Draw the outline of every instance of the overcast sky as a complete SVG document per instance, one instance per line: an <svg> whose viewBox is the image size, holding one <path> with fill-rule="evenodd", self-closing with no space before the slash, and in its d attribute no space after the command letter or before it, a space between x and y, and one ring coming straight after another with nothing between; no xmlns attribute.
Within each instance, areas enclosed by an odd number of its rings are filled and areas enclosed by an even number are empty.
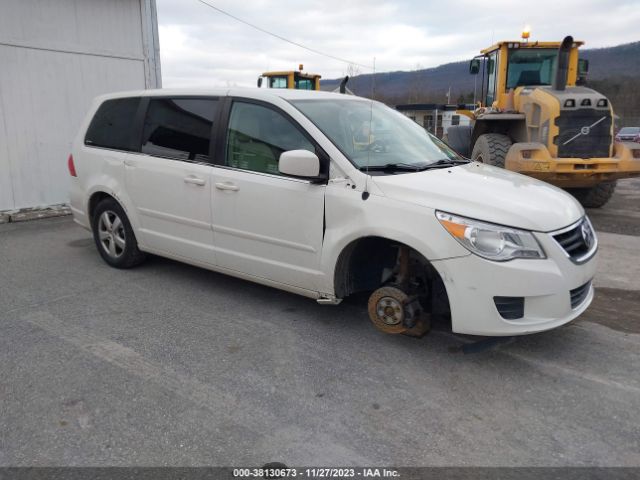
<svg viewBox="0 0 640 480"><path fill-rule="evenodd" d="M365 65L371 65L375 56L376 71L413 70L471 58L494 40L518 39L523 26L531 25L533 40L559 40L568 34L585 41L588 47L611 46L640 40L640 0L534 0L530 2L507 0L394 1L330 0L269 1L265 0L205 0L213 5L260 27L328 54ZM336 78L347 73L347 64L312 53L257 31L194 0L157 0L163 82L163 87L202 86L254 86L259 73L270 70L291 70L303 63L306 71L320 74L325 78ZM362 74L371 71L360 66Z"/></svg>

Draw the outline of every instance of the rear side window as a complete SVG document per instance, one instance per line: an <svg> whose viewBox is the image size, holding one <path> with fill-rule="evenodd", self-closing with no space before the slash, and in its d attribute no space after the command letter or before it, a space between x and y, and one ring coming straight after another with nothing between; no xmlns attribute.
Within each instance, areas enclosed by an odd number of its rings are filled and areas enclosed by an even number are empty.
<svg viewBox="0 0 640 480"><path fill-rule="evenodd" d="M85 137L85 145L120 150L131 151L133 143L132 140L133 124L140 100L139 98L122 98L118 99L107 100L99 107L90 124Z"/></svg>
<svg viewBox="0 0 640 480"><path fill-rule="evenodd" d="M144 122L141 152L146 154L177 159L204 162L209 162L209 149L213 123L217 111L218 99L170 98L151 98Z"/></svg>

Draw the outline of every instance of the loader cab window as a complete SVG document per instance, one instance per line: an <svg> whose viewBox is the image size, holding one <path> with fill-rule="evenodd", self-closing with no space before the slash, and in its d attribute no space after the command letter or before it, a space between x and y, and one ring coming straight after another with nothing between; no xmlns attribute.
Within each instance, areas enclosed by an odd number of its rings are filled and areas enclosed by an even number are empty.
<svg viewBox="0 0 640 480"><path fill-rule="evenodd" d="M485 64L486 64L487 83L486 106L490 107L496 99L496 88L498 69L498 50L488 54Z"/></svg>
<svg viewBox="0 0 640 480"><path fill-rule="evenodd" d="M269 88L284 88L284 89L288 88L288 77L285 75L281 76L273 76L269 77Z"/></svg>
<svg viewBox="0 0 640 480"><path fill-rule="evenodd" d="M557 50L553 49L519 49L510 49L508 54L507 79L506 90L520 86L551 85L557 59Z"/></svg>
<svg viewBox="0 0 640 480"><path fill-rule="evenodd" d="M315 90L315 83L313 79L303 77L297 74L295 76L294 74L295 89L310 90Z"/></svg>

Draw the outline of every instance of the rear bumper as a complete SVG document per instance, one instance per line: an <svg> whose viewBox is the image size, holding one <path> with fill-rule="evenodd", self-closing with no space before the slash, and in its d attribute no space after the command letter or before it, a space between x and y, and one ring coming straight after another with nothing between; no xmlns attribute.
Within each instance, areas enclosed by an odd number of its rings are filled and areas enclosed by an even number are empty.
<svg viewBox="0 0 640 480"><path fill-rule="evenodd" d="M453 332L486 336L507 336L529 334L549 330L570 322L582 314L589 307L594 295L594 289L590 283L596 274L597 253L583 264L573 263L551 236L547 234L535 234L547 255L546 259L540 260L522 259L505 262L494 262L472 255L433 262L433 266L438 270L445 284L450 305ZM495 297L521 297L525 300L523 314L520 318L510 319L504 318L497 309ZM572 306L572 293L583 287L588 288Z"/></svg>
<svg viewBox="0 0 640 480"><path fill-rule="evenodd" d="M640 144L615 142L614 155L610 158L553 158L546 147L539 143L516 143L509 149L504 168L539 179L563 188L586 188L594 186L600 183L625 178L640 176ZM634 159L634 149L638 152Z"/></svg>

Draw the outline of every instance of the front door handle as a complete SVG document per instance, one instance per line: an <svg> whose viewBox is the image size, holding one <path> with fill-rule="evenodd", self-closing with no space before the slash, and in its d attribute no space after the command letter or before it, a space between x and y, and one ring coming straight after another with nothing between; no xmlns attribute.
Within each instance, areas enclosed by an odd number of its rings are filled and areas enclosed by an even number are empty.
<svg viewBox="0 0 640 480"><path fill-rule="evenodd" d="M205 179L200 178L193 175L188 175L190 176L184 177L184 182L190 184L201 186L204 186L206 183Z"/></svg>
<svg viewBox="0 0 640 480"><path fill-rule="evenodd" d="M229 182L222 182L218 183L215 183L215 187L220 190L238 191L239 187L236 185Z"/></svg>

